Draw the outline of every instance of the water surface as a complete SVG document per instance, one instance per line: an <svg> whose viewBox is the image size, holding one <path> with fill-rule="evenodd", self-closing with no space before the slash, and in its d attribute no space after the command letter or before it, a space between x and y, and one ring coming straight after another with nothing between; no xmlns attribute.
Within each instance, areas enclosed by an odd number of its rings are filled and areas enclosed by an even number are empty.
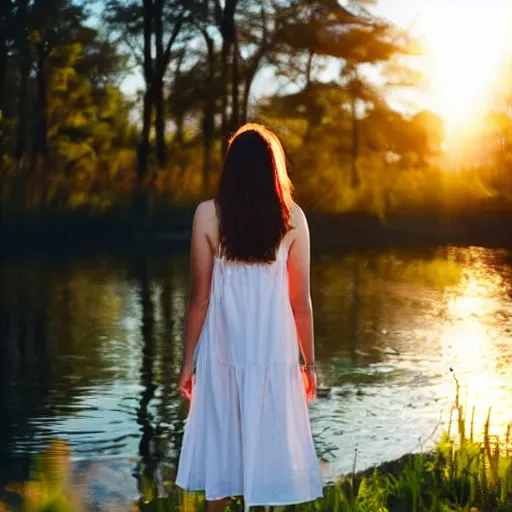
<svg viewBox="0 0 512 512"><path fill-rule="evenodd" d="M186 413L175 389L179 371L188 279L188 255L179 249L132 254L99 254L80 257L32 257L0 263L0 412L0 481L25 478L34 456L54 438L68 440L75 463L117 459L124 461L138 478L142 474L165 483L172 481ZM319 454L323 457L326 478L356 469L399 457L407 452L430 447L447 423L455 392L452 368L460 383L462 403L469 409L475 404L475 430L480 430L492 405L492 432L501 434L512 419L512 255L507 251L445 247L421 251L401 250L341 255L315 255L312 268L312 287L320 381L333 391L311 405L312 426Z"/></svg>

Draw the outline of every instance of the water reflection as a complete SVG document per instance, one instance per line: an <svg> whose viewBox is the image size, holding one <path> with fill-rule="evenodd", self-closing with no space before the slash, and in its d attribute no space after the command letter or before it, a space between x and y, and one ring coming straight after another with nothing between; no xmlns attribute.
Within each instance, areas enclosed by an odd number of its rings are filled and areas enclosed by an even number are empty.
<svg viewBox="0 0 512 512"><path fill-rule="evenodd" d="M151 486L151 495L156 495L155 475L160 455L154 445L155 429L152 424L153 418L148 409L150 402L155 397L156 384L154 376L155 350L155 339L154 335L155 315L151 294L149 266L147 255L141 255L137 264L136 271L139 278L139 285L142 314L141 332L142 336L142 346L140 379L142 390L137 415L137 421L141 428L142 434L139 445L140 464L137 474L142 482L139 488L141 495L148 491L147 485Z"/></svg>
<svg viewBox="0 0 512 512"><path fill-rule="evenodd" d="M39 259L0 263L0 410L0 478L21 479L28 470L31 454L38 453L54 436L68 440L74 460L125 460L144 493L162 493L172 481L186 415L176 389L180 359L188 275L188 254L181 252L142 252L130 255L102 254L85 258L64 258L60 261ZM424 251L373 252L340 256L316 255L312 264L312 291L316 314L317 355L321 365L321 379L334 389L330 399L317 401L311 408L316 444L335 474L351 470L355 450L358 446L358 468L389 459L428 444L441 420L446 422L455 390L449 368L455 368L468 407L476 405L476 423L482 426L489 405L493 407L494 428L499 432L511 420L512 380L512 272L509 253L472 248L458 249L449 247Z"/></svg>
<svg viewBox="0 0 512 512"><path fill-rule="evenodd" d="M441 335L441 343L444 359L451 362L456 370L462 387L461 391L469 408L475 407L475 424L477 429L481 429L485 422L488 414L488 408L492 408L491 427L495 433L504 432L512 417L512 352L511 348L512 314L510 303L511 277L510 268L503 272L498 268L489 264L489 255L485 250L473 248L466 251L466 263L460 284L448 291L445 323Z"/></svg>

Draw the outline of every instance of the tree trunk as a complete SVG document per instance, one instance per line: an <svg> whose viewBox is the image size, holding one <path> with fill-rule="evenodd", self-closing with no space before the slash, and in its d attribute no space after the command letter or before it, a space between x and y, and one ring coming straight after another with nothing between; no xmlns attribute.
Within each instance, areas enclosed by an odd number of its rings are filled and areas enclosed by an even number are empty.
<svg viewBox="0 0 512 512"><path fill-rule="evenodd" d="M141 136L138 151L138 186L142 188L144 185L144 181L147 175L150 145L151 117L152 115L152 100L150 91L146 91L143 100L143 118Z"/></svg>
<svg viewBox="0 0 512 512"><path fill-rule="evenodd" d="M313 52L309 51L308 58L306 70L306 89L309 89L311 85L312 81L312 74L313 56Z"/></svg>
<svg viewBox="0 0 512 512"><path fill-rule="evenodd" d="M158 78L155 83L154 104L155 102L155 126L156 148L156 154L158 166L161 168L165 167L167 159L167 152L165 136L165 110L164 87L162 78Z"/></svg>
<svg viewBox="0 0 512 512"><path fill-rule="evenodd" d="M27 128L27 113L28 85L30 66L30 60L27 35L26 33L27 23L27 8L28 0L23 0L18 2L17 19L17 24L19 31L17 39L17 44L20 62L19 66L20 80L17 110L18 108L17 131L15 153L15 157L19 165L26 152Z"/></svg>
<svg viewBox="0 0 512 512"><path fill-rule="evenodd" d="M26 56L23 56L20 63L20 83L18 99L18 113L17 136L15 154L16 159L20 164L26 152L27 122L27 109L28 89L29 67L29 63Z"/></svg>
<svg viewBox="0 0 512 512"><path fill-rule="evenodd" d="M243 126L248 120L248 114L250 94L251 88L258 68L255 64L251 69L246 72L244 79L243 87L241 108L240 117L240 122Z"/></svg>
<svg viewBox="0 0 512 512"><path fill-rule="evenodd" d="M306 124L307 122L306 131L304 137L304 143L309 143L311 140L313 128L312 123L312 119L310 103L312 101L310 92L312 81L312 75L313 53L309 52L306 70L306 83L305 87L306 93Z"/></svg>
<svg viewBox="0 0 512 512"><path fill-rule="evenodd" d="M351 177L351 186L354 190L359 187L360 181L358 169L359 147L359 126L357 116L357 100L356 93L353 91L351 101L351 110L352 132L352 154Z"/></svg>
<svg viewBox="0 0 512 512"><path fill-rule="evenodd" d="M179 148L183 148L184 142L184 109L178 107L174 113L173 118L176 127L173 145ZM186 55L186 51L181 51L177 59L174 74L174 82L173 86L175 93L179 96L182 91L178 90L183 87L182 76L182 66Z"/></svg>
<svg viewBox="0 0 512 512"><path fill-rule="evenodd" d="M264 10L262 10L263 32L261 43L259 48L247 62L244 66L243 79L242 99L240 117L241 124L247 123L249 106L250 92L253 81L263 59L267 53L273 47L275 40L273 37L269 42L266 18Z"/></svg>
<svg viewBox="0 0 512 512"><path fill-rule="evenodd" d="M155 66L156 70L156 74L153 85L154 89L155 121L156 154L158 166L163 169L166 163L167 151L165 137L165 112L164 89L164 76L166 65L164 61L163 30L163 0L155 0L154 9L155 52L156 56L156 61Z"/></svg>
<svg viewBox="0 0 512 512"><path fill-rule="evenodd" d="M252 82L246 78L244 82L242 95L242 100L240 116L240 121L242 125L248 122L248 117L249 99Z"/></svg>
<svg viewBox="0 0 512 512"><path fill-rule="evenodd" d="M5 116L6 92L7 66L7 43L5 33L5 28L2 23L0 26L0 112Z"/></svg>
<svg viewBox="0 0 512 512"><path fill-rule="evenodd" d="M144 224L147 219L147 195L144 189L145 181L148 171L149 147L153 101L153 64L151 50L153 13L153 5L152 0L143 0L144 24L144 59L143 66L145 85L145 91L143 101L143 117L141 134L137 154L138 159L137 172L137 183L134 192L134 204L135 212L139 220Z"/></svg>
<svg viewBox="0 0 512 512"><path fill-rule="evenodd" d="M222 155L224 159L227 149L227 144L230 134L230 126L228 114L229 94L229 59L232 49L235 35L234 32L235 27L234 18L236 6L236 0L226 0L222 15L222 19L220 23L220 29L222 36L221 63L221 84L222 96L221 115Z"/></svg>
<svg viewBox="0 0 512 512"><path fill-rule="evenodd" d="M36 118L34 127L32 152L33 162L39 156L46 156L48 151L48 114L47 81L47 57L49 53L42 42L38 50L37 70L36 81L37 92L35 114Z"/></svg>
<svg viewBox="0 0 512 512"><path fill-rule="evenodd" d="M239 55L238 38L236 33L236 29L233 25L233 30L232 75L232 104L231 127L231 132L235 132L240 126L240 108L239 91L240 85L239 62Z"/></svg>
<svg viewBox="0 0 512 512"><path fill-rule="evenodd" d="M222 142L221 146L222 158L225 158L227 151L227 142L229 137L228 124L228 63L230 46L228 40L224 38L222 43L221 54L221 84L221 132Z"/></svg>
<svg viewBox="0 0 512 512"><path fill-rule="evenodd" d="M209 178L211 167L213 140L214 138L215 124L214 118L215 114L215 89L213 85L215 82L215 51L213 39L205 31L203 33L207 47L208 55L208 71L207 78L209 85L206 89L206 96L204 106L203 129L203 149L204 153L203 166L203 193L205 197L209 194L210 185Z"/></svg>
<svg viewBox="0 0 512 512"><path fill-rule="evenodd" d="M5 120L6 116L5 108L7 103L6 91L7 87L7 64L8 60L6 34L5 22L0 25L0 152L5 151L4 145L5 135L2 129L2 125Z"/></svg>
<svg viewBox="0 0 512 512"><path fill-rule="evenodd" d="M11 0L1 0L0 3L0 114L4 114L0 119L5 116L5 107L7 103L7 99L6 95L7 89L7 75L8 53L8 42L11 31L9 25L11 24L12 16L12 9Z"/></svg>

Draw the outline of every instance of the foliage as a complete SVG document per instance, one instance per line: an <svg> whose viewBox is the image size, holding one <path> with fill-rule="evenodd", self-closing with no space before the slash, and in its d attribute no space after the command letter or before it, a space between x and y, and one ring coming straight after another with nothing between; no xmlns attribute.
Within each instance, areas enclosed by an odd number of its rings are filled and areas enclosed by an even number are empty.
<svg viewBox="0 0 512 512"><path fill-rule="evenodd" d="M489 114L488 126L478 140L470 140L465 164L448 159L443 146L445 135L442 120L430 111L414 112L390 104L391 93L418 85L421 78L410 64L415 51L410 35L372 14L368 2L265 0L163 2L159 0L140 2L112 0L105 3L103 12L86 8L87 4L72 0L2 2L0 9L0 173L2 213L8 224L45 216L49 210L69 219L73 208L89 214L130 211L135 193L142 192L150 204L189 205L214 194L228 135L247 119L265 122L282 137L290 162L297 198L306 208L331 214L364 213L384 219L423 216L446 218L509 213L512 208L510 118L507 108ZM133 72L143 77L143 103L121 93L120 83ZM254 84L263 72L278 86L278 92L264 89L255 100ZM510 94L504 80L502 95L508 101Z"/></svg>

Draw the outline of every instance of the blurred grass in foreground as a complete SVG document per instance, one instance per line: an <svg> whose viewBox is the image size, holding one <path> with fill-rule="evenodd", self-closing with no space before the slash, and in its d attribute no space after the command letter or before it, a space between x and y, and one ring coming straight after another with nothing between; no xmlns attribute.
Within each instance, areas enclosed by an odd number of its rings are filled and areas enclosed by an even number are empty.
<svg viewBox="0 0 512 512"><path fill-rule="evenodd" d="M457 392L450 420L457 425L457 432L453 436L449 430L443 434L436 448L431 453L408 455L397 461L384 464L378 468L342 477L335 485L326 487L323 499L311 503L287 507L276 507L276 512L492 512L512 512L512 423L501 438L490 435L490 411L481 439L476 439L473 430L474 411L469 423L459 400L458 382L456 378ZM19 510L25 512L78 512L87 510L84 499L85 483L78 485L72 481L72 473L68 447L64 441L55 441L39 459L31 481L21 484L12 484L6 489L19 495L23 499ZM143 495L138 503L133 503L130 509L145 512L198 512L204 510L204 497L199 494L185 494L174 488L168 497L155 497L152 492L153 486L151 482L143 483ZM234 500L227 506L229 511L243 511L243 505ZM16 509L0 503L0 511ZM117 507L112 508L106 502L103 510L121 510Z"/></svg>

